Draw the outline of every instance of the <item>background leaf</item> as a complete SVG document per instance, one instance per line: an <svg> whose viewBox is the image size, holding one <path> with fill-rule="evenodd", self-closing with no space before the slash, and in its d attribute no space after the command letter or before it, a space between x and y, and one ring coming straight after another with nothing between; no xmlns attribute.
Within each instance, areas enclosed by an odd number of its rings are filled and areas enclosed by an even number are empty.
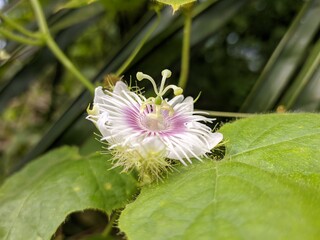
<svg viewBox="0 0 320 240"><path fill-rule="evenodd" d="M320 70L319 65L320 67L320 39L319 39L311 51L304 65L299 74L284 96L280 103L285 106L286 109L290 109L294 104L299 96L299 95L303 90L304 88L308 87L308 85L316 74L316 72ZM317 100L313 102L317 103ZM320 80L317 81L320 83ZM318 89L320 88L316 88L314 89ZM307 95L310 96L310 94Z"/></svg>
<svg viewBox="0 0 320 240"><path fill-rule="evenodd" d="M108 170L111 166L107 163L108 156L97 155L93 155L89 157L80 157L76 148L65 147L49 153L28 165L28 166L8 179L0 189L0 239L50 239L51 236L65 219L67 215L75 211L81 211L85 209L98 209L110 214L112 210L120 208L132 197L136 190L136 181L131 175L121 174L116 170Z"/></svg>
<svg viewBox="0 0 320 240"><path fill-rule="evenodd" d="M285 115L263 115L242 120L223 126L221 131L227 141L225 158L220 161L207 160L203 163L198 163L188 167L182 167L179 173L174 173L162 184L156 184L144 189L134 203L128 205L120 217L120 228L128 235L129 239L258 239L317 239L320 233L320 210L319 206L320 194L320 153L318 149L320 141L320 115L312 114L287 114Z"/></svg>
<svg viewBox="0 0 320 240"><path fill-rule="evenodd" d="M295 109L299 109L301 111L319 111L320 109L320 90L319 92L320 86L320 68L318 68L309 81L307 86L303 89L302 93L298 98L295 104Z"/></svg>
<svg viewBox="0 0 320 240"><path fill-rule="evenodd" d="M292 76L299 67L304 55L306 52L310 43L315 35L317 34L320 24L319 14L320 14L320 0L311 0L306 3L297 15L286 33L273 53L246 99L239 111L250 112L265 112L274 108L282 94L286 89Z"/></svg>
<svg viewBox="0 0 320 240"><path fill-rule="evenodd" d="M179 9L182 5L188 4L197 1L195 0L156 0L161 3L170 5L173 9L175 11Z"/></svg>
<svg viewBox="0 0 320 240"><path fill-rule="evenodd" d="M98 0L70 0L66 2L61 4L60 6L59 4L56 10L57 11L67 8L77 8L85 6L93 3L97 1Z"/></svg>

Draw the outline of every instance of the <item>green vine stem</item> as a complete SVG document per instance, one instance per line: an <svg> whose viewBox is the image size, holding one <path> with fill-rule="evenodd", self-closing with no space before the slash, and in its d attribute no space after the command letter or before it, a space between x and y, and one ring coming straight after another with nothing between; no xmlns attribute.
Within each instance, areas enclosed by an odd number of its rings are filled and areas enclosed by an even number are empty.
<svg viewBox="0 0 320 240"><path fill-rule="evenodd" d="M108 223L106 227L101 234L101 236L106 237L110 234L111 231L114 226L115 221L118 217L118 215L115 211L111 216Z"/></svg>
<svg viewBox="0 0 320 240"><path fill-rule="evenodd" d="M22 34L23 34L28 37L33 38L38 40L41 36L37 33L34 33L26 29L19 24L17 23L13 20L7 17L3 14L0 11L0 19L9 26L14 29L18 31Z"/></svg>
<svg viewBox="0 0 320 240"><path fill-rule="evenodd" d="M149 29L140 42L136 47L134 50L127 59L116 72L116 76L120 76L127 68L131 63L136 56L144 45L151 35L155 30L158 26L160 22L160 13L157 12L157 18L154 23Z"/></svg>
<svg viewBox="0 0 320 240"><path fill-rule="evenodd" d="M243 113L233 112L227 112L215 111L201 110L197 109L194 111L198 111L206 113L211 116L218 117L226 117L239 118L243 118L255 116L258 114Z"/></svg>
<svg viewBox="0 0 320 240"><path fill-rule="evenodd" d="M39 0L30 0L32 6L35 13L36 18L38 22L40 31L43 35L44 40L47 45L49 48L53 53L68 70L75 75L80 82L92 93L94 92L94 87L92 83L82 75L82 74L61 50L54 40L50 33L46 20L39 2L37 1Z"/></svg>
<svg viewBox="0 0 320 240"><path fill-rule="evenodd" d="M190 48L190 37L191 33L192 13L192 5L188 5L184 10L184 15L185 19L183 33L182 53L181 68L181 72L178 84L178 86L184 89L186 87L188 78L189 68Z"/></svg>
<svg viewBox="0 0 320 240"><path fill-rule="evenodd" d="M26 38L22 36L15 34L8 30L1 27L0 28L0 34L7 38L12 40L18 42L29 45L39 46L43 45L44 41L39 38L38 39L34 39Z"/></svg>

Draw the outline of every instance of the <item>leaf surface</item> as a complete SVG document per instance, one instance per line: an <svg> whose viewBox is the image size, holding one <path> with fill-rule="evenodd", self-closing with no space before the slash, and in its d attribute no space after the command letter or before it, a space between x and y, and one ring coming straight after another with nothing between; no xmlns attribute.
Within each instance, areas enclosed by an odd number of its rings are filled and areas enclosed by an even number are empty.
<svg viewBox="0 0 320 240"><path fill-rule="evenodd" d="M6 181L0 189L0 239L10 239L14 240L25 239L50 239L50 237L64 220L68 214L86 209L97 209L109 213L113 210L124 206L126 202L130 199L136 190L136 182L132 176L120 173L115 170L108 170L110 166L107 160L109 156L95 155L87 157L80 157L77 148L64 147L49 153L31 163L22 170L11 177Z"/></svg>
<svg viewBox="0 0 320 240"><path fill-rule="evenodd" d="M219 161L207 159L202 163L196 163L187 167L181 167L178 172L173 173L164 183L152 185L143 189L136 201L128 205L121 215L119 224L122 231L126 233L129 239L161 239L165 240L174 239L282 239L317 239L320 233L320 154L319 150L320 140L320 114L284 114L282 115L262 115L234 122L223 126L220 130L224 135L226 141L226 154L223 160Z"/></svg>

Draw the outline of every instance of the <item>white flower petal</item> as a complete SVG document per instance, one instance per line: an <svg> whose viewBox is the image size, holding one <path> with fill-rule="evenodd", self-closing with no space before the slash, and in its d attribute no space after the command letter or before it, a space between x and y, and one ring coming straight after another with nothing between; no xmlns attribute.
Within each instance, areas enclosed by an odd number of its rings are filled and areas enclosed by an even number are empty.
<svg viewBox="0 0 320 240"><path fill-rule="evenodd" d="M212 133L210 138L208 140L210 141L208 141L210 145L209 146L210 149L214 148L217 145L223 140L223 134L216 132L214 133Z"/></svg>
<svg viewBox="0 0 320 240"><path fill-rule="evenodd" d="M123 91L129 91L128 87L125 83L121 81L117 81L115 85L113 90L113 94L119 94Z"/></svg>
<svg viewBox="0 0 320 240"><path fill-rule="evenodd" d="M102 87L100 86L96 88L95 91L94 100L94 104L97 103L104 103L104 98L105 94Z"/></svg>
<svg viewBox="0 0 320 240"><path fill-rule="evenodd" d="M139 152L143 158L149 158L147 157L151 155L149 154L164 154L162 153L166 150L166 146L165 145L159 138L155 137L149 137L145 139L141 141L143 142L133 144L132 147L136 148Z"/></svg>
<svg viewBox="0 0 320 240"><path fill-rule="evenodd" d="M105 112L101 113L97 121L96 120L96 125L103 137L104 136L110 136L111 132L107 127L107 125L109 121L109 116L108 112Z"/></svg>
<svg viewBox="0 0 320 240"><path fill-rule="evenodd" d="M177 104L182 102L184 98L184 96L182 95L178 95L180 96L175 96L174 98L169 101L168 100L168 104L172 107L173 107Z"/></svg>
<svg viewBox="0 0 320 240"><path fill-rule="evenodd" d="M172 108L176 111L182 112L186 114L188 114L193 113L194 107L193 108L194 102L193 104L193 99L192 97L188 97L184 99L183 102L179 103L178 103Z"/></svg>

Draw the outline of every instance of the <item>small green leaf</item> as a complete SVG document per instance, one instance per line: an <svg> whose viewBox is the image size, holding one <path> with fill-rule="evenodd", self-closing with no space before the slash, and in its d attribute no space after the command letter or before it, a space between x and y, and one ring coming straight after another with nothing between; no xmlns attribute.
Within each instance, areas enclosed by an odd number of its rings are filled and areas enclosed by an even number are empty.
<svg viewBox="0 0 320 240"><path fill-rule="evenodd" d="M172 7L174 12L179 9L182 5L188 4L197 1L195 0L157 0L158 2L169 5Z"/></svg>
<svg viewBox="0 0 320 240"><path fill-rule="evenodd" d="M128 205L121 215L119 225L131 240L140 239L166 240L171 239L180 240L199 239L317 239L320 235L320 153L319 149L320 141L320 114L285 114L283 115L263 115L241 120L224 126L220 129L226 140L226 154L224 160L216 161L207 159L202 163L196 163L188 167L181 167L179 173L173 173L164 183L152 185L143 189L136 201Z"/></svg>
<svg viewBox="0 0 320 240"><path fill-rule="evenodd" d="M48 239L71 212L87 209L97 209L109 213L114 209L121 208L136 191L136 182L132 176L120 173L115 170L107 170L111 167L107 160L109 156L103 155L94 155L87 157L79 157L77 148L71 148L65 147L51 152L29 164L25 168L8 179L0 189L0 239L10 239L15 240L24 239Z"/></svg>

